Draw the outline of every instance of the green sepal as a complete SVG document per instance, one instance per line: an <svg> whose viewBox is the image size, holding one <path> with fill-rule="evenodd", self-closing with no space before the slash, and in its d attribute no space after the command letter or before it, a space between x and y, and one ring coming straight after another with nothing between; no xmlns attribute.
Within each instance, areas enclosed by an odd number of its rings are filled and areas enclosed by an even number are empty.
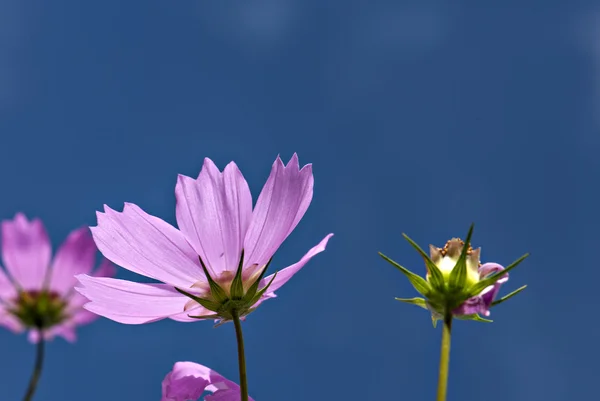
<svg viewBox="0 0 600 401"><path fill-rule="evenodd" d="M514 262L501 271L496 273L472 286L469 290L469 298L478 295L487 287L494 284L507 273L514 268L530 255L526 253Z"/></svg>
<svg viewBox="0 0 600 401"><path fill-rule="evenodd" d="M219 303L204 299L196 296L187 292L176 287L175 286L175 290L193 300L205 308L214 312L218 312L221 306L221 304Z"/></svg>
<svg viewBox="0 0 600 401"><path fill-rule="evenodd" d="M244 292L242 276L242 272L244 256L244 250L242 249L240 258L237 270L234 278L231 284L230 292L232 299L240 299L244 296Z"/></svg>
<svg viewBox="0 0 600 401"><path fill-rule="evenodd" d="M492 307L497 305L509 299L520 292L524 290L527 286L528 285L525 285L497 300L493 302L492 303L491 305Z"/></svg>
<svg viewBox="0 0 600 401"><path fill-rule="evenodd" d="M277 272L275 272L273 276L267 285L256 293L252 299L250 299L249 304L248 306L251 307L258 301L270 286L275 278L277 274Z"/></svg>
<svg viewBox="0 0 600 401"><path fill-rule="evenodd" d="M394 298L398 301L406 303L415 305L428 310L425 299L417 297L414 298L407 299L401 298Z"/></svg>
<svg viewBox="0 0 600 401"><path fill-rule="evenodd" d="M492 323L494 321L487 319L482 318L477 314L473 314L469 315L455 315L454 317L460 320L470 320L480 322L488 323Z"/></svg>
<svg viewBox="0 0 600 401"><path fill-rule="evenodd" d="M450 274L449 281L449 287L451 291L455 291L463 289L465 287L467 279L467 266L466 262L467 254L474 227L474 222L470 227L468 232L459 258L456 264L452 270Z"/></svg>
<svg viewBox="0 0 600 401"><path fill-rule="evenodd" d="M437 326L437 321L442 319L437 318L433 313L431 316L433 328L435 329Z"/></svg>
<svg viewBox="0 0 600 401"><path fill-rule="evenodd" d="M399 270L404 274L405 274L415 289L422 295L426 297L431 293L431 288L429 284L426 280L414 273L405 268L389 258L385 255L380 252L379 251L379 255Z"/></svg>
<svg viewBox="0 0 600 401"><path fill-rule="evenodd" d="M210 275L202 259L199 256L199 260L209 284L212 298L219 304L224 302L229 299L229 297L224 290L220 287L218 283L216 283Z"/></svg>
<svg viewBox="0 0 600 401"><path fill-rule="evenodd" d="M267 263L261 272L259 276L255 281L249 288L244 297L246 299L250 299L254 298L255 295L258 290L258 286L260 285L260 282L264 276L270 265L272 260L272 257Z"/></svg>
<svg viewBox="0 0 600 401"><path fill-rule="evenodd" d="M442 273L435 263L431 259L429 255L415 242L407 235L404 232L402 235L413 247L424 258L427 269L430 274L430 280L431 284L435 289L440 290L444 290L444 278Z"/></svg>

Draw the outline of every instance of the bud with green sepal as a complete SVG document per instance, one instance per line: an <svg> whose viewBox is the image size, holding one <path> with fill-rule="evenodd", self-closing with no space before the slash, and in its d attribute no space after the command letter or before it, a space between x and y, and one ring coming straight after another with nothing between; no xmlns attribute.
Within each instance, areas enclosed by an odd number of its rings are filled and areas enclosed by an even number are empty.
<svg viewBox="0 0 600 401"><path fill-rule="evenodd" d="M462 320L472 320L484 322L492 322L479 316L489 316L491 307L495 306L522 291L526 285L499 300L495 300L501 285L508 280L508 273L529 255L526 254L510 265L505 268L496 263L489 263L481 264L480 260L481 248L473 249L470 244L474 225L470 226L465 242L458 238L454 238L447 242L444 247L440 248L431 245L429 254L404 233L403 236L417 251L424 259L427 272L425 278L421 277L400 265L386 256L380 253L382 257L406 275L414 287L425 298L396 299L402 302L413 304L431 310L434 327L437 320L442 320L444 315L448 312Z"/></svg>
<svg viewBox="0 0 600 401"><path fill-rule="evenodd" d="M472 224L464 242L458 238L452 238L442 249L431 245L429 255L417 244L405 234L402 235L417 251L424 259L427 271L424 279L380 253L383 258L401 271L409 280L413 286L424 298L395 298L399 301L415 305L430 311L434 328L439 320L443 322L441 351L437 395L436 401L445 401L447 392L452 322L454 317L461 320L472 320L482 322L492 322L479 315L489 316L491 307L498 305L522 291L526 285L495 301L501 285L508 280L508 272L514 268L529 255L526 254L505 268L497 263L480 263L481 248L474 250L471 246L473 226Z"/></svg>

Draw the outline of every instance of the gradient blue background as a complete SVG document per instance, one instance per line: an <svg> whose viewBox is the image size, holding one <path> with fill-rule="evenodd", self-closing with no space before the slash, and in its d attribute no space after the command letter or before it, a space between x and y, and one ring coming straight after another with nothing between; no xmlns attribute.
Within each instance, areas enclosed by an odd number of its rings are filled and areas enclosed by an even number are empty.
<svg viewBox="0 0 600 401"><path fill-rule="evenodd" d="M458 322L455 327L449 400L529 400L562 401L588 398L597 391L600 326L597 320L599 219L600 71L600 5L570 1L514 2L484 6L469 2L334 1L268 0L242 1L0 1L0 218L10 218L19 210L44 219L56 248L72 228L96 223L94 212L106 204L119 209L126 200L174 224L176 174L197 175L204 157L210 157L221 167L235 159L256 198L278 153L287 161L293 152L314 165L315 195L307 214L274 259L274 267L282 268L296 261L328 232L336 233L328 247L244 323L251 395L258 401L343 400L433 400L435 392L440 331L433 329L426 311L393 300L417 295L405 278L377 255L378 250L423 274L422 260L400 236L404 231L421 244L442 244L452 236L463 236L471 222L476 222L474 245L483 247L482 259L507 264L528 251L533 255L513 273L504 293L529 283L527 291L492 312L493 324ZM236 350L232 325L213 329L210 322L185 324L169 321L131 327L103 319L80 329L78 342L52 341L36 401L159 400L161 380L177 360L202 362L237 382ZM0 334L0 384L3 401L20 400L29 376L35 351L25 338L2 330ZM119 268L120 278L137 279L135 275Z"/></svg>

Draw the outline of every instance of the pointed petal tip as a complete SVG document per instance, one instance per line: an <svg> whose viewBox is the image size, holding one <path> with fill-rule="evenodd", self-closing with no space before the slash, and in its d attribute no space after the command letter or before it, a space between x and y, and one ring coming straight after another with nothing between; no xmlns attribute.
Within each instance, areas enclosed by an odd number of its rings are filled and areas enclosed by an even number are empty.
<svg viewBox="0 0 600 401"><path fill-rule="evenodd" d="M289 161L288 161L287 167L291 166L299 168L299 160L298 156L296 152L294 152Z"/></svg>
<svg viewBox="0 0 600 401"><path fill-rule="evenodd" d="M16 221L23 221L27 222L28 220L28 219L24 212L23 212L20 211L15 214L14 219Z"/></svg>

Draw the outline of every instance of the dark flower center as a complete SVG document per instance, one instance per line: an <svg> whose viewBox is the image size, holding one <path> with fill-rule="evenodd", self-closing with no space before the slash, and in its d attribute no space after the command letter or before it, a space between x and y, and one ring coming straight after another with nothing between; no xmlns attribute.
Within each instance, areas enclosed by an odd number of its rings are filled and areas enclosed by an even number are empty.
<svg viewBox="0 0 600 401"><path fill-rule="evenodd" d="M27 327L31 328L44 329L57 325L67 318L67 314L65 313L66 303L58 293L44 290L42 291L21 291L14 301L14 307L9 311L15 316Z"/></svg>

